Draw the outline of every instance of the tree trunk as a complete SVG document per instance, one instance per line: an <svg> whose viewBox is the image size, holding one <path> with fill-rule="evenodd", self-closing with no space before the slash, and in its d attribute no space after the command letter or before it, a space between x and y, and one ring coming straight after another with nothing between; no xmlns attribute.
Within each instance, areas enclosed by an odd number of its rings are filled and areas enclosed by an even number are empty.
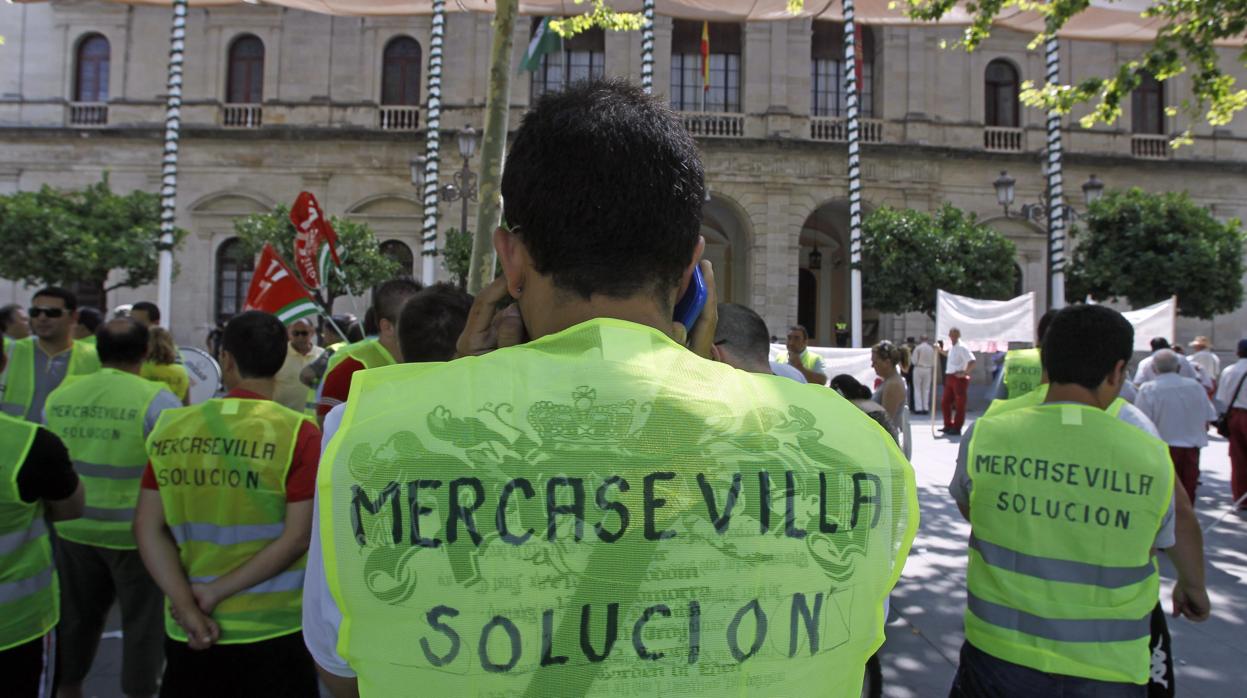
<svg viewBox="0 0 1247 698"><path fill-rule="evenodd" d="M493 27L493 35L486 115L481 156L478 213L468 276L468 292L476 295L492 280L495 265L492 244L492 235L500 219L500 187L502 163L506 144L511 66L512 38L519 0L497 0Z"/></svg>

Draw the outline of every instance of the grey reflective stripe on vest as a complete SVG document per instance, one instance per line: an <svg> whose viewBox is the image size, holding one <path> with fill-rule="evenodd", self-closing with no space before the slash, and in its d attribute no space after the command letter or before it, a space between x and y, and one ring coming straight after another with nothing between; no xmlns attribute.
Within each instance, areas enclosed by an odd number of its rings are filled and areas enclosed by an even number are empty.
<svg viewBox="0 0 1247 698"><path fill-rule="evenodd" d="M1132 620L1112 619L1055 619L1038 616L979 598L972 593L967 593L967 604L970 611L981 620L995 626L1050 640L1075 643L1099 643L1133 641L1150 637L1150 610L1141 618Z"/></svg>
<svg viewBox="0 0 1247 698"><path fill-rule="evenodd" d="M100 521L113 522L133 522L135 512L134 508L122 508L114 509L88 506L84 508L83 518Z"/></svg>
<svg viewBox="0 0 1247 698"><path fill-rule="evenodd" d="M260 583L239 592L251 594L281 592L298 591L302 589L304 581L304 570L288 570ZM210 583L220 578L215 576L207 576L203 577L194 577L189 580L193 583L200 584Z"/></svg>
<svg viewBox="0 0 1247 698"><path fill-rule="evenodd" d="M10 402L0 402L0 411L7 415L19 418L24 417L26 410L26 406Z"/></svg>
<svg viewBox="0 0 1247 698"><path fill-rule="evenodd" d="M15 552L30 542L45 535L48 531L42 517L36 517L28 528L6 534L0 536L0 555L7 555Z"/></svg>
<svg viewBox="0 0 1247 698"><path fill-rule="evenodd" d="M81 476L109 479L136 479L142 476L146 466L119 466L95 464L82 461L74 461L75 470Z"/></svg>
<svg viewBox="0 0 1247 698"><path fill-rule="evenodd" d="M50 586L52 582L53 574L52 568L48 567L32 577L11 582L0 583L0 603L8 603L17 601L34 594Z"/></svg>
<svg viewBox="0 0 1247 698"><path fill-rule="evenodd" d="M171 527L175 539L180 545L189 542L203 542L226 546L250 542L277 539L284 530L284 523L223 526L207 523L184 523Z"/></svg>
<svg viewBox="0 0 1247 698"><path fill-rule="evenodd" d="M994 567L1049 581L1086 584L1107 588L1119 588L1143 582L1155 572L1151 563L1136 567L1105 567L1092 564L1028 555L980 539L972 535L970 541L970 548L977 551L986 563Z"/></svg>

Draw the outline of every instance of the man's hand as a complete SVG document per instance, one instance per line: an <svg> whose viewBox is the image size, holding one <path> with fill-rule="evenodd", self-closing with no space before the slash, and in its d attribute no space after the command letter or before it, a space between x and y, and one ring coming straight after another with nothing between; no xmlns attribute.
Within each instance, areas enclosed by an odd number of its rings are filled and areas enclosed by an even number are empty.
<svg viewBox="0 0 1247 698"><path fill-rule="evenodd" d="M717 292L712 264L709 260L702 259L699 264L707 290L707 298L704 307L690 331L678 322L673 322L673 336L687 346L691 351L704 358L713 360L714 337L717 327Z"/></svg>
<svg viewBox="0 0 1247 698"><path fill-rule="evenodd" d="M206 615L211 615L219 604L224 598L211 583L203 584L192 583L191 590L196 603L201 612Z"/></svg>
<svg viewBox="0 0 1247 698"><path fill-rule="evenodd" d="M509 297L506 279L500 276L477 295L457 344L456 358L484 354L500 348L517 345L523 342L525 331L518 305L513 304L500 311L496 307Z"/></svg>
<svg viewBox="0 0 1247 698"><path fill-rule="evenodd" d="M172 614L174 618L187 634L189 647L194 650L204 650L215 644L220 638L220 627L213 619L201 612L197 606L188 605L180 606L175 604L172 609Z"/></svg>
<svg viewBox="0 0 1247 698"><path fill-rule="evenodd" d="M1210 616L1211 604L1205 588L1201 585L1189 585L1179 579L1174 587L1172 597L1174 618L1183 616L1194 622L1203 622Z"/></svg>

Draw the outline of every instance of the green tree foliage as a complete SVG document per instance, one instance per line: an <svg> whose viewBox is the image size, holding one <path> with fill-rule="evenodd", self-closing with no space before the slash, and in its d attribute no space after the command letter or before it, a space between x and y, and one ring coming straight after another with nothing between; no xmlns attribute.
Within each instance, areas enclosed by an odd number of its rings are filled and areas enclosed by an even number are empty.
<svg viewBox="0 0 1247 698"><path fill-rule="evenodd" d="M337 250L342 262L342 275L330 270L327 296L321 299L330 307L334 298L345 294L360 295L372 287L397 276L401 269L396 261L382 254L376 236L367 224L330 216L330 222L338 237ZM294 247L296 230L289 217L289 207L279 205L268 213L252 215L234 220L234 229L246 252L253 255L258 254L267 243L271 243L277 252L293 271Z"/></svg>
<svg viewBox="0 0 1247 698"><path fill-rule="evenodd" d="M1110 191L1090 208L1085 227L1072 230L1075 247L1068 275L1067 300L1078 301L1089 295L1098 300L1127 299L1133 308L1143 307L1177 295L1181 315L1208 319L1238 309L1243 297L1243 232L1237 219L1223 224L1215 219L1208 210L1192 202L1186 193L1151 194L1136 188L1126 191Z"/></svg>
<svg viewBox="0 0 1247 698"><path fill-rule="evenodd" d="M0 197L0 276L33 285L48 284L67 286L83 283L108 291L123 287L135 288L155 281L158 267L158 242L160 235L160 201L156 194L137 190L125 195L112 193L106 173L101 181L80 191L64 191L45 186L35 192L20 192ZM110 272L120 271L119 280L106 286ZM186 231L176 230L175 245L183 239Z"/></svg>
<svg viewBox="0 0 1247 698"><path fill-rule="evenodd" d="M863 304L885 313L923 312L931 316L934 312L937 289L981 299L1007 299L1014 295L1016 278L1015 245L992 227L978 223L974 216L947 204L933 214L907 209L880 208L866 218L863 225L862 250Z"/></svg>
<svg viewBox="0 0 1247 698"><path fill-rule="evenodd" d="M466 288L467 278L470 266L473 241L471 233L453 227L446 230L445 237L445 243L441 251L444 269L450 274L453 280L459 288Z"/></svg>
<svg viewBox="0 0 1247 698"><path fill-rule="evenodd" d="M1240 0L1153 0L1142 16L1163 23L1154 42L1145 46L1141 57L1120 63L1112 75L1091 77L1075 85L1035 85L1031 80L1023 85L1022 100L1030 106L1067 112L1077 104L1093 102L1092 112L1080 121L1085 128L1099 122L1112 123L1121 115L1123 99L1135 89L1148 72L1161 81L1182 73L1190 73L1193 97L1169 108L1171 116L1183 111L1193 120L1203 119L1213 126L1228 124L1235 113L1247 107L1247 90L1238 87L1236 79L1222 68L1215 42L1242 38L1247 31L1247 3ZM1021 10L1038 12L1046 16L1046 31L1031 42L1034 48L1090 6L1090 0L983 0L965 5L974 18L958 45L972 51L989 37L993 22L1003 13ZM904 0L909 17L932 21L942 18L958 4L958 0ZM1238 53L1238 61L1247 65L1247 50ZM1176 142L1190 141L1189 129Z"/></svg>

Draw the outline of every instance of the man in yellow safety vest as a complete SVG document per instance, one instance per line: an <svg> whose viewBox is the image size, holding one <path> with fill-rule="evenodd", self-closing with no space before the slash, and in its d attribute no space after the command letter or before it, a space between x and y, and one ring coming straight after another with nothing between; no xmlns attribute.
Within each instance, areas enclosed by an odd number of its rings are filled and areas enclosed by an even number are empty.
<svg viewBox="0 0 1247 698"><path fill-rule="evenodd" d="M982 417L964 438L950 491L972 528L967 582L966 639L951 696L1145 695L1151 667L1151 617L1160 585L1154 553L1165 548L1179 575L1173 594L1174 612L1201 621L1209 615L1199 528L1189 507L1180 508L1175 522L1174 476L1164 444L1105 411L1116 402L1132 350L1133 328L1118 312L1101 306L1076 306L1063 310L1050 323L1041 355L1048 380L1044 399Z"/></svg>
<svg viewBox="0 0 1247 698"><path fill-rule="evenodd" d="M77 298L72 292L58 287L47 287L35 293L29 313L33 336L12 342L7 346L8 367L0 401L0 409L3 413L37 423L42 423L45 400L67 377L90 374L99 369L99 361L93 346L73 339L72 332L77 322Z"/></svg>
<svg viewBox="0 0 1247 698"><path fill-rule="evenodd" d="M479 293L458 346L462 358L443 364L407 364L356 372L340 429L328 448L317 484L325 578L342 618L337 646L356 678L330 678L338 695L391 696L420 692L432 696L796 695L814 691L837 698L860 695L865 662L883 642L883 601L898 577L918 522L913 472L889 435L834 392L711 362L716 306L713 290L691 329L673 324L673 310L698 268L712 290L714 278L699 232L705 182L696 144L667 106L632 85L615 80L580 83L543 97L525 117L510 150L502 184L505 223L493 235L504 276Z"/></svg>
<svg viewBox="0 0 1247 698"><path fill-rule="evenodd" d="M166 596L166 663L161 696L316 696L315 669L301 635L301 592L311 521L315 475L319 458L319 431L308 417L272 402L275 378L286 356L287 330L274 315L249 310L231 319L224 330L221 367L228 393L224 398L164 412L147 441L149 465L143 479L134 532L147 567Z"/></svg>

